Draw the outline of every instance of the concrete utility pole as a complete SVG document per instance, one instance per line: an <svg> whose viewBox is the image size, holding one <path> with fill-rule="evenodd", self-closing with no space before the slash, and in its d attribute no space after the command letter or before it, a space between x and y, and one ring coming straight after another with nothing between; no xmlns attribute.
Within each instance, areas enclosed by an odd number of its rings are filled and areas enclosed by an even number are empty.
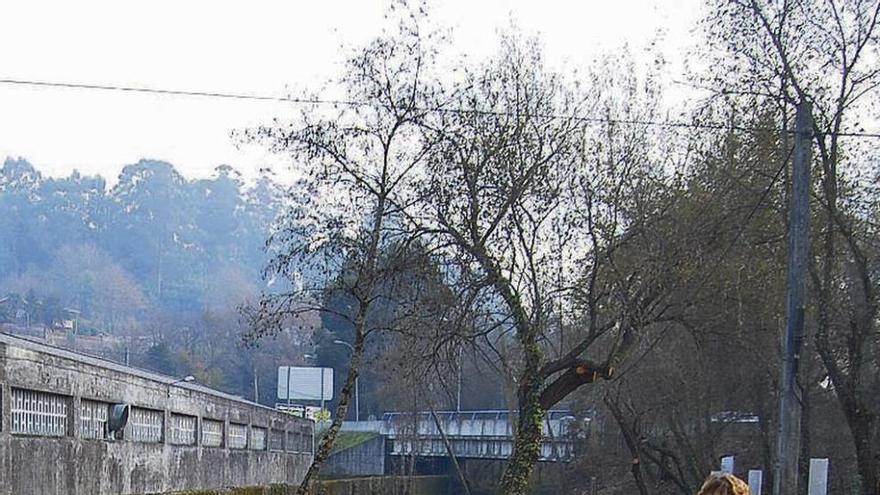
<svg viewBox="0 0 880 495"><path fill-rule="evenodd" d="M463 363L462 358L463 352L463 348L461 344L459 344L458 351L458 358L457 381L456 406L456 412L461 412L461 404L462 382L462 367Z"/></svg>
<svg viewBox="0 0 880 495"><path fill-rule="evenodd" d="M784 361L780 402L779 428L777 440L777 455L774 480L773 495L798 495L798 462L800 450L800 429L802 406L801 398L802 392L797 380L800 356L803 339L805 296L805 275L808 261L809 245L809 205L813 118L810 103L802 100L797 107L795 137L792 166L792 187L790 199L789 226L789 248L786 311L786 331L783 345Z"/></svg>
<svg viewBox="0 0 880 495"><path fill-rule="evenodd" d="M255 403L259 403L259 397L258 380L257 369L255 363L253 367L254 381L254 401ZM289 392L288 395L289 397Z"/></svg>

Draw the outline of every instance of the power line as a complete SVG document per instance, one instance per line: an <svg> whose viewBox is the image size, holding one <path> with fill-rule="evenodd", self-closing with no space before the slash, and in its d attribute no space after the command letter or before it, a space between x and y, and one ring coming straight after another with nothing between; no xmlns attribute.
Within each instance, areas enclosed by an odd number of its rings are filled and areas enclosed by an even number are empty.
<svg viewBox="0 0 880 495"><path fill-rule="evenodd" d="M311 98L302 98L287 96L192 90L181 90L121 85L80 83L24 79L5 78L0 80L0 85L25 86L64 89L120 92L150 94L165 96L176 96L278 102L305 105L327 105L357 107L369 106L369 103L359 101ZM694 123L665 120L622 119L591 116L540 114L535 117L585 122L677 128L682 128L750 132L794 132L789 130L770 127L761 127L741 126L711 122L705 123ZM488 110L438 107L419 109L428 112L501 116L511 116L509 112ZM837 137L846 137L880 139L880 132L837 132Z"/></svg>
<svg viewBox="0 0 880 495"><path fill-rule="evenodd" d="M346 101L324 100L268 95L237 93L163 89L157 88L101 84L76 83L19 79L0 79L0 84L10 85L85 90L112 91L153 94L168 96L179 96L247 100L283 102L302 104L336 104L352 106L356 106L355 102Z"/></svg>

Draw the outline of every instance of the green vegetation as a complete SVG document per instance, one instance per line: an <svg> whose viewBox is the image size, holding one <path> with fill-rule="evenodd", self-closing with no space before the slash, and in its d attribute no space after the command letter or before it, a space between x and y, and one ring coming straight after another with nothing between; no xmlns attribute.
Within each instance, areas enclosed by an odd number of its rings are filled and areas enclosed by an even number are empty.
<svg viewBox="0 0 880 495"><path fill-rule="evenodd" d="M352 448L367 442L379 436L379 434L374 432L339 432L331 450L331 454Z"/></svg>
<svg viewBox="0 0 880 495"><path fill-rule="evenodd" d="M275 484L267 486L259 487L248 487L224 489L196 490L177 492L171 492L163 494L153 494L156 495L286 495L294 493L294 488L283 484Z"/></svg>

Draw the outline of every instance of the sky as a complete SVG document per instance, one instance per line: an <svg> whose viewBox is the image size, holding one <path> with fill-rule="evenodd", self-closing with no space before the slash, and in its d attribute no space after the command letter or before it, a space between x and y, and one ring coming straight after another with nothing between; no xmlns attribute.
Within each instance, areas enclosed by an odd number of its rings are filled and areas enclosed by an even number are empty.
<svg viewBox="0 0 880 495"><path fill-rule="evenodd" d="M154 0L147 2L80 0L3 0L0 5L0 79L10 79L281 96L317 88L339 73L346 53L380 34L389 0L252 0L248 1ZM208 176L216 165L230 164L251 178L268 165L283 174L285 160L254 144L242 146L230 137L230 132L291 115L294 109L286 103L35 87L0 84L0 161L5 157L25 157L46 175L63 176L76 169L85 174L101 174L112 183L124 165L146 158L170 161L188 178ZM499 31L515 23L524 33L540 35L549 62L559 68L586 67L593 59L627 44L637 57L656 39L670 64L666 74L673 79L680 72L684 53L692 46L700 13L700 0L436 0L429 2L432 22L453 29L452 52L479 58L495 51Z"/></svg>

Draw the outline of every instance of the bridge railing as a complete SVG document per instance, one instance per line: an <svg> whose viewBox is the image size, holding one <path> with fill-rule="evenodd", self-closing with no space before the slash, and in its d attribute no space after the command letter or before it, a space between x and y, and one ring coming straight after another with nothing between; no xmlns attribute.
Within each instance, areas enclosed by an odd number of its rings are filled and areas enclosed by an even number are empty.
<svg viewBox="0 0 880 495"><path fill-rule="evenodd" d="M516 420L509 411L491 411L471 411L459 412L441 411L436 413L437 421L430 412L409 413L405 412L386 413L381 420L354 422L346 422L343 428L348 431L375 431L385 436L389 442L389 452L394 455L448 456L447 448L443 440L444 435L456 456L475 458L504 459L510 456L513 445L512 423ZM574 417L569 411L555 410L546 415L544 423L544 438L539 459L546 461L569 461L573 456Z"/></svg>

